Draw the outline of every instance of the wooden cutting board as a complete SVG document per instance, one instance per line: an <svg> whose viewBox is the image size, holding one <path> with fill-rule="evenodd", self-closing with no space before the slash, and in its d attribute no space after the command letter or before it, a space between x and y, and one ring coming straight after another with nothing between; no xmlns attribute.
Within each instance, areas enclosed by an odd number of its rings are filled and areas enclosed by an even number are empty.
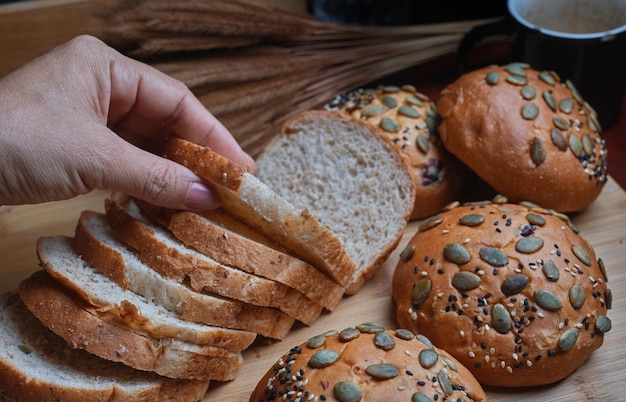
<svg viewBox="0 0 626 402"><path fill-rule="evenodd" d="M592 243L598 256L605 262L614 299L609 315L614 327L605 337L605 343L585 364L564 381L551 386L526 390L486 389L490 399L497 402L544 401L612 401L624 400L623 382L626 378L626 258L626 192L610 179L599 198L583 213L572 215L573 222L580 227L582 236ZM204 401L247 401L249 395L265 372L278 358L292 347L305 341L310 337L332 329L340 329L366 322L375 322L390 328L396 328L394 307L390 294L390 284L399 252L415 233L417 224L412 222L407 229L401 243L382 268L355 296L345 298L333 313L325 314L311 327L296 325L285 340L278 342L259 340L244 353L244 367L237 379L227 383L213 383ZM0 291L4 292L15 288L21 280L39 268L35 252L35 243L38 237L50 235L72 235L80 212L84 209L103 211L103 202L108 192L95 192L72 200L31 206L1 207L0 212Z"/></svg>

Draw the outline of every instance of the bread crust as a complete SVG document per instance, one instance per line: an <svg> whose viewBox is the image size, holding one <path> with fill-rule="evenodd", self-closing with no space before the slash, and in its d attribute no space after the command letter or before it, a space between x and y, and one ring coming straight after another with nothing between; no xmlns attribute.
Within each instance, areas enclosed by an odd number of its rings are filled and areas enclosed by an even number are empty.
<svg viewBox="0 0 626 402"><path fill-rule="evenodd" d="M586 104L571 84L561 84L558 76L551 72L540 72L519 64L491 66L465 74L443 90L436 106L443 120L439 129L445 147L500 193L513 202L532 201L544 207L566 212L583 210L596 199L608 178L605 142L599 137L600 128L594 110Z"/></svg>
<svg viewBox="0 0 626 402"><path fill-rule="evenodd" d="M70 350L64 341L44 327L28 310L16 292L10 292L1 298L3 313L0 318L6 331L10 326L16 329L14 333L4 333L8 337L2 340L4 351L10 359L0 358L0 395L11 400L35 401L40 400L59 400L73 402L80 402L88 400L111 401L197 401L203 398L209 385L209 380L182 380L166 378L152 373L137 371L116 363L108 362L81 350ZM46 365L48 370L32 368ZM81 378L73 378L72 372L79 374ZM22 362L29 366L22 366Z"/></svg>
<svg viewBox="0 0 626 402"><path fill-rule="evenodd" d="M122 363L138 370L155 372L166 377L197 380L210 379L223 381L234 379L243 362L241 355L232 353L220 348L198 346L171 339L153 339L103 319L97 309L87 303L70 290L64 287L48 274L42 271L38 271L22 282L19 287L20 296L30 311L48 328L65 340L72 349L80 348L106 360Z"/></svg>
<svg viewBox="0 0 626 402"><path fill-rule="evenodd" d="M400 87L393 85L381 86L374 89L359 89L339 96L325 106L325 110L337 110L359 120L365 121L378 129L379 133L392 141L396 150L401 154L409 166L409 170L416 190L414 204L410 219L415 220L428 217L438 212L447 204L459 198L468 169L444 148L437 130L437 126L440 120L433 102L425 95L419 92L411 85L404 85ZM398 126L381 124L381 120L394 121Z"/></svg>
<svg viewBox="0 0 626 402"><path fill-rule="evenodd" d="M606 316L612 297L608 288L606 274L589 243L576 233L576 228L566 216L536 206L485 203L458 207L440 214L414 236L406 246L393 276L392 291L398 323L402 326L425 334L438 346L448 351L470 369L482 384L501 387L528 387L553 383L564 378L585 362L592 352L602 345L605 331L610 329L610 321Z"/></svg>
<svg viewBox="0 0 626 402"><path fill-rule="evenodd" d="M290 395L300 393L316 400L358 400L354 399L338 399L334 393L339 382L359 388L362 393L362 400L375 401L410 400L414 393L420 392L434 400L441 398L445 400L489 401L480 385L466 368L444 351L430 345L427 339L418 340L410 331L391 331L373 324L365 324L339 332L331 330L293 348L279 359L263 376L250 397L250 402L282 400ZM396 375L386 378L371 371L378 364L385 364L388 369L397 370ZM424 350L437 360L424 366L420 362L420 354ZM323 354L339 354L331 359L316 359ZM349 340L347 335L350 331L356 338ZM434 383L433 376L437 379Z"/></svg>

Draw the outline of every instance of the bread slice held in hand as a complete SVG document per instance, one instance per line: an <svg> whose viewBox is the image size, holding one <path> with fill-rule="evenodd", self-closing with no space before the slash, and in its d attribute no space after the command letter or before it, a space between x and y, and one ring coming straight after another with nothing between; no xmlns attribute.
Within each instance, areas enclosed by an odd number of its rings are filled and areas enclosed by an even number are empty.
<svg viewBox="0 0 626 402"><path fill-rule="evenodd" d="M129 402L154 400L167 401L197 401L203 398L209 385L209 380L180 380L167 378L148 372L141 372L120 364L101 359L80 349L71 349L64 340L45 327L27 308L15 292L10 292L0 297L0 342L3 346L0 350L0 394L10 400L39 401L82 401L91 400Z"/></svg>
<svg viewBox="0 0 626 402"><path fill-rule="evenodd" d="M309 211L339 239L349 257L357 268L350 280L346 290L347 295L356 293L361 287L378 269L397 245L406 226L413 207L414 187L408 167L389 139L379 134L376 127L337 112L309 111L293 117L283 125L282 133L271 142L257 160L258 171L257 176L282 198Z"/></svg>
<svg viewBox="0 0 626 402"><path fill-rule="evenodd" d="M20 283L19 293L26 306L44 325L65 340L72 349L82 349L103 359L121 363L138 370L154 372L166 377L195 380L230 380L235 378L243 363L242 355L229 352L224 349L194 344L173 338L155 338L124 326L120 323L107 320L99 309L88 303L70 289L64 286L44 271L38 271Z"/></svg>
<svg viewBox="0 0 626 402"><path fill-rule="evenodd" d="M214 185L216 190L224 200L223 207L236 217L264 233L286 247L295 255L316 267L342 286L347 286L356 270L355 262L350 258L344 246L334 234L306 209L290 202L241 166L212 151L207 147L203 147L185 140L172 137L166 144L163 151L164 156L187 167L196 174Z"/></svg>

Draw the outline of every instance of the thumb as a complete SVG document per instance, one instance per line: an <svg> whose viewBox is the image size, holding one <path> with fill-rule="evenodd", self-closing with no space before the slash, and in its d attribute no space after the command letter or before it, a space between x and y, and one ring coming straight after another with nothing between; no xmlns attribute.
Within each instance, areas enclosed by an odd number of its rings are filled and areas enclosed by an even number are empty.
<svg viewBox="0 0 626 402"><path fill-rule="evenodd" d="M109 156L104 164L104 168L96 166L87 173L88 176L95 172L95 179L96 183L92 188L108 189L132 196L158 206L176 209L189 209L200 210L217 208L221 203L221 198L199 177L185 167L177 163L146 151L121 140L123 144L113 154Z"/></svg>

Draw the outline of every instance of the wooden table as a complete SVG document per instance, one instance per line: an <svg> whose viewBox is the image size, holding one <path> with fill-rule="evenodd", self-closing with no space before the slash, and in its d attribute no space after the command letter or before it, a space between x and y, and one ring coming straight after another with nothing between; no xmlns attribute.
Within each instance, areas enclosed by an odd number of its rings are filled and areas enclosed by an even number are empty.
<svg viewBox="0 0 626 402"><path fill-rule="evenodd" d="M581 234L593 244L597 253L605 262L614 299L613 308L609 313L614 328L606 335L603 347L594 353L584 366L562 382L545 388L513 391L488 389L488 394L492 401L612 401L623 400L622 382L626 377L626 350L623 346L626 342L626 272L623 268L625 254L626 228L626 193L615 180L610 179L598 200L584 212L573 216L574 223L581 228ZM213 384L205 401L245 401L258 380L276 359L293 346L329 329L340 329L366 321L374 321L391 328L395 327L394 310L390 295L390 280L398 258L398 253L415 232L417 224L411 224L407 229L400 245L384 265L380 272L355 296L344 299L336 311L322 316L312 327L296 326L285 341L272 343L258 342L244 353L245 362L243 370L234 382ZM107 191L99 191L67 201L0 209L0 291L4 292L16 287L20 280L39 268L35 252L35 242L40 236L55 235L71 235L81 210L86 209L102 211ZM79 33L89 24L90 19L85 1L67 0L33 2L0 7L0 76ZM431 96L443 82L442 69L428 65L423 67L423 90ZM626 161L626 147L613 146L611 142L608 153L617 161ZM626 142L624 115L618 127L622 127L617 144ZM438 76L433 80L427 80L427 73ZM626 171L621 167L617 173Z"/></svg>

